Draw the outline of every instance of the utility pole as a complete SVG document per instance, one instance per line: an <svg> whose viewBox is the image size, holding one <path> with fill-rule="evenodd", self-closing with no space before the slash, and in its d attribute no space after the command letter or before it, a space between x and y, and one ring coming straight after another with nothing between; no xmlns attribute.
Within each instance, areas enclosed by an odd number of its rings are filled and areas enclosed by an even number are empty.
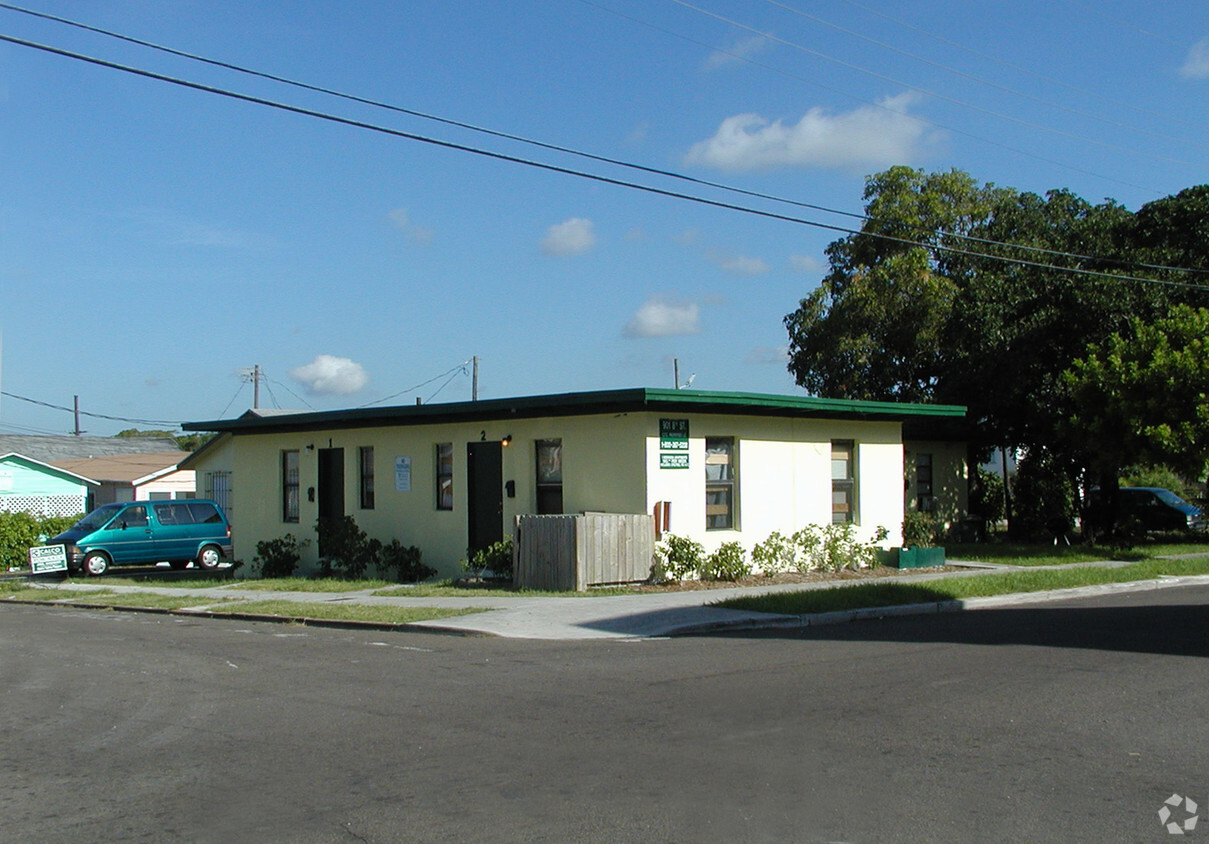
<svg viewBox="0 0 1209 844"><path fill-rule="evenodd" d="M479 358L476 356L472 356L472 400L477 402L478 398L479 368Z"/></svg>
<svg viewBox="0 0 1209 844"><path fill-rule="evenodd" d="M254 399L254 409L259 409L261 368L258 364L253 366Z"/></svg>
<svg viewBox="0 0 1209 844"><path fill-rule="evenodd" d="M79 438L82 434L80 422L79 395L73 396L74 416L74 435Z"/></svg>

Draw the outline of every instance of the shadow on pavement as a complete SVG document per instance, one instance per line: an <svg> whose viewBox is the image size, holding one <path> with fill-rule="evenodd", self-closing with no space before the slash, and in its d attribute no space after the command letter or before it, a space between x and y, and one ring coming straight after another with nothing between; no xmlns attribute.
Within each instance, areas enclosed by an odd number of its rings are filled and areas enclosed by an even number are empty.
<svg viewBox="0 0 1209 844"><path fill-rule="evenodd" d="M1082 607L1060 606L1017 607L886 618L795 628L720 631L685 635L859 641L936 642L995 646L1010 645L1064 648L1076 648L1203 657L1209 654L1209 606L1197 603L1171 603L1124 607Z"/></svg>

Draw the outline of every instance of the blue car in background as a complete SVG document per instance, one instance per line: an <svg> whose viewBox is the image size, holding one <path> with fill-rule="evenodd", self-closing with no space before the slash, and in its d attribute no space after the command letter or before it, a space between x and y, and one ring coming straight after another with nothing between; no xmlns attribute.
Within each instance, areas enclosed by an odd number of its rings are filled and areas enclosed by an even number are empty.
<svg viewBox="0 0 1209 844"><path fill-rule="evenodd" d="M1135 521L1145 531L1205 531L1207 525L1204 512L1198 507L1189 503L1175 493L1167 489L1151 487L1122 487L1118 489L1117 508L1117 522ZM1093 513L1104 513L1108 505L1102 490L1092 490Z"/></svg>
<svg viewBox="0 0 1209 844"><path fill-rule="evenodd" d="M167 501L137 501L104 505L92 511L67 530L48 540L46 545L65 545L69 571L82 571L93 576L103 574L112 566L153 564L164 561L181 570L192 562L202 569L213 569L232 554L230 526L220 506L216 502L200 499Z"/></svg>

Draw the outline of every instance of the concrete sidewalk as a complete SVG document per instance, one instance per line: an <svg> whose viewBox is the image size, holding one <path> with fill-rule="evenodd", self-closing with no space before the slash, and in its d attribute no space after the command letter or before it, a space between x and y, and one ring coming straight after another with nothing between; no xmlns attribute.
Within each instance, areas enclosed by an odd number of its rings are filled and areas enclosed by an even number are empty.
<svg viewBox="0 0 1209 844"><path fill-rule="evenodd" d="M472 608L486 611L468 615L412 623L405 626L437 632L555 640L663 637L728 629L789 628L909 614L923 614L1042 602L1083 596L1209 582L1208 576L1173 578L1036 593L799 616L782 616L725 609L709 605L731 597L790 591L842 588L871 581L859 579L595 597L528 597L495 593L448 597L406 597L373 595L374 590L332 593L300 592L270 592L240 588L239 582L208 588L186 588L152 585L107 585L103 579L96 582L67 581L45 585L80 593L78 602L87 604L87 593L101 591L215 597L215 604L174 611L180 614L239 613L238 607L224 606L219 599L274 600L309 603L380 605L404 607ZM893 574L893 579L921 583L940 578L985 573L987 569L1016 569L1008 566L973 566L967 571ZM1120 566L1129 563L1107 562L1081 565Z"/></svg>

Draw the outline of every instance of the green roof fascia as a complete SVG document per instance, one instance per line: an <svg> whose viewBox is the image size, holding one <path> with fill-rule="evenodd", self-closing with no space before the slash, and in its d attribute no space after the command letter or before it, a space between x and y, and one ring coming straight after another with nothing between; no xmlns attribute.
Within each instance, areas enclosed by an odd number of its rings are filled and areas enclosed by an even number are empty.
<svg viewBox="0 0 1209 844"><path fill-rule="evenodd" d="M964 418L966 409L960 406L829 399L751 393L642 388L625 389L423 405L409 405L293 413L262 416L247 415L234 419L184 423L183 430L243 433L262 433L354 427L427 424L462 421L583 415L651 410L774 416L813 416L901 421L925 418Z"/></svg>

